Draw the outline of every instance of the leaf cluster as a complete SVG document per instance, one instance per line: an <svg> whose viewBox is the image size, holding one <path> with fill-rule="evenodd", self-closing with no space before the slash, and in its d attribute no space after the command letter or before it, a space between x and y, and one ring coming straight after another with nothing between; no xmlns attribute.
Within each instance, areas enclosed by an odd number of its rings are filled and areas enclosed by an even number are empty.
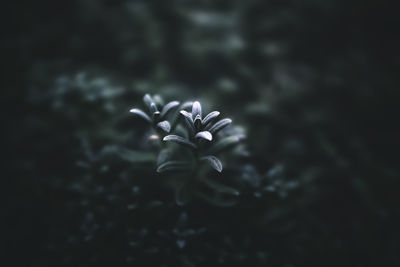
<svg viewBox="0 0 400 267"><path fill-rule="evenodd" d="M170 112L181 104L177 101L171 101L165 105L161 97L146 94L143 99L148 112L135 108L131 109L130 112L149 122L158 135L160 142L160 148L157 160L157 172L169 175L173 174L177 204L184 204L195 194L206 200L212 199L209 195L201 192L200 188L205 186L213 192L219 194L227 194L235 196L239 195L238 191L219 182L210 179L208 172L213 170L220 174L223 170L223 163L219 157L222 153L238 145L245 136L229 127L232 123L231 118L219 118L221 113L218 111L212 111L207 114L203 112L202 104L198 101L190 102L186 102L180 106L179 112L175 112L175 116L166 117L173 112ZM211 200L213 204L221 202Z"/></svg>

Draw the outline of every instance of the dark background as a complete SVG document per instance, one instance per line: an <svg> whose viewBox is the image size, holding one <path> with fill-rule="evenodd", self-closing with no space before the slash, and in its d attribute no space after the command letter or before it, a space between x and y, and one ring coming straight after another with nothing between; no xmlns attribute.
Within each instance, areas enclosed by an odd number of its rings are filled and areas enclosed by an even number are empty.
<svg viewBox="0 0 400 267"><path fill-rule="evenodd" d="M387 1L310 1L238 1L162 1L104 0L38 1L8 1L2 4L1 60L3 68L2 89L3 175L5 194L3 250L12 260L3 266L225 266L395 266L399 265L399 138L399 15L394 3ZM227 163L226 175L242 193L235 206L227 208L216 207L196 200L183 207L176 206L171 192L162 185L162 177L156 174L152 165L124 161L110 152L115 146L140 150L148 125L128 114L130 107L142 107L141 99L144 93L159 93L168 100L200 99L208 111L217 109L246 129L249 156L240 160L233 172Z"/></svg>

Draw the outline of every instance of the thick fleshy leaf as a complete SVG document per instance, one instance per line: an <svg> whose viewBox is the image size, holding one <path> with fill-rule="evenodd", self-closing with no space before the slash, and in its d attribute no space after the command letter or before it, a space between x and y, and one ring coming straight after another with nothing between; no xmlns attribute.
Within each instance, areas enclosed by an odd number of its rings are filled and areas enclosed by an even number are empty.
<svg viewBox="0 0 400 267"><path fill-rule="evenodd" d="M240 142L240 138L236 136L228 136L230 137L226 137L220 140L214 144L212 146L208 151L210 154L217 154L222 152L223 151L232 147Z"/></svg>
<svg viewBox="0 0 400 267"><path fill-rule="evenodd" d="M222 193L231 194L229 195L239 196L240 194L241 193L237 190L233 188L219 183L209 179L202 179L201 181L206 185L216 191Z"/></svg>
<svg viewBox="0 0 400 267"><path fill-rule="evenodd" d="M170 159L173 153L173 150L170 148L165 148L160 151L157 157L157 166L159 166L164 163L168 161L168 159Z"/></svg>
<svg viewBox="0 0 400 267"><path fill-rule="evenodd" d="M200 102L196 101L193 103L192 110L192 118L196 118L197 115L200 115L200 119L202 116L202 110Z"/></svg>
<svg viewBox="0 0 400 267"><path fill-rule="evenodd" d="M200 115L196 115L196 117L194 119L194 124L196 131L199 131L201 129L202 125L202 120Z"/></svg>
<svg viewBox="0 0 400 267"><path fill-rule="evenodd" d="M198 133L194 136L197 138L200 138L210 141L212 140L212 134L210 132L206 131L203 131Z"/></svg>
<svg viewBox="0 0 400 267"><path fill-rule="evenodd" d="M160 115L162 119L163 118L171 111L171 110L179 105L179 102L177 101L172 101L168 103L163 107L163 108Z"/></svg>
<svg viewBox="0 0 400 267"><path fill-rule="evenodd" d="M153 95L153 99L157 106L160 107L164 106L164 101L160 95Z"/></svg>
<svg viewBox="0 0 400 267"><path fill-rule="evenodd" d="M163 121L162 121L158 123L157 122L157 126L163 130L164 131L168 133L170 132L171 126L169 122L165 120Z"/></svg>
<svg viewBox="0 0 400 267"><path fill-rule="evenodd" d="M194 121L193 120L191 113L188 112L184 110L181 110L180 112L185 118L186 119L193 124Z"/></svg>
<svg viewBox="0 0 400 267"><path fill-rule="evenodd" d="M167 141L174 142L187 147L194 149L196 148L196 145L190 141L180 136L174 135L168 135L163 138L163 141Z"/></svg>
<svg viewBox="0 0 400 267"><path fill-rule="evenodd" d="M130 112L139 116L146 120L146 121L151 122L152 122L151 118L144 112L142 110L134 108L135 109L131 109Z"/></svg>
<svg viewBox="0 0 400 267"><path fill-rule="evenodd" d="M204 118L202 122L203 126L207 126L207 124L211 122L215 119L220 115L220 112L216 111L212 111L214 112L211 112Z"/></svg>
<svg viewBox="0 0 400 267"><path fill-rule="evenodd" d="M201 157L200 160L205 161L211 165L211 167L212 167L219 172L222 172L223 166L222 168L222 163L220 161L217 157L213 156L210 155L210 156Z"/></svg>
<svg viewBox="0 0 400 267"><path fill-rule="evenodd" d="M184 116L185 120L186 123L191 133L194 134L195 130L194 123L192 116L190 113L184 110L181 110L180 113Z"/></svg>
<svg viewBox="0 0 400 267"><path fill-rule="evenodd" d="M186 101L188 102L184 102L181 106L180 109L183 110L189 109L193 106L193 102L191 101Z"/></svg>
<svg viewBox="0 0 400 267"><path fill-rule="evenodd" d="M155 113L158 112L158 109L155 103L154 102L150 104L150 110L153 115Z"/></svg>
<svg viewBox="0 0 400 267"><path fill-rule="evenodd" d="M221 130L227 126L232 123L232 120L228 118L224 119L223 119L214 124L209 130L212 134L214 134Z"/></svg>
<svg viewBox="0 0 400 267"><path fill-rule="evenodd" d="M169 161L165 162L159 166L158 165L157 172L159 172L160 173L168 171L183 170L188 169L190 168L190 164L188 162L182 161Z"/></svg>
<svg viewBox="0 0 400 267"><path fill-rule="evenodd" d="M154 102L152 98L149 94L145 94L143 98L143 101L149 110L150 110L151 103L153 103Z"/></svg>

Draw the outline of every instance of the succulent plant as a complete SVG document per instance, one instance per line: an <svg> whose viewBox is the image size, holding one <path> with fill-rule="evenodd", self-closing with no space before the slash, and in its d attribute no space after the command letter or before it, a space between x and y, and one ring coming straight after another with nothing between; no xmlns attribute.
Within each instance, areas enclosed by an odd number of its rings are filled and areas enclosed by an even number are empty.
<svg viewBox="0 0 400 267"><path fill-rule="evenodd" d="M149 112L149 114L140 109L134 108L130 110L130 112L139 116L151 124L154 129L158 132L161 130L164 132L169 133L171 129L171 124L166 118L169 113L180 104L178 101L172 101L164 105L164 101L161 97L157 95L151 96L147 93L143 98L143 102L144 102Z"/></svg>
<svg viewBox="0 0 400 267"><path fill-rule="evenodd" d="M184 110L180 110L181 118L184 122L185 128L180 125L176 128L176 134L171 134L164 137L162 141L175 143L189 152L179 159L174 159L174 153L167 149L161 152L159 156L157 171L161 173L174 171L183 174L177 184L176 189L176 202L183 205L195 195L213 204L226 206L233 204L232 199L228 201L213 197L213 193L206 192L210 189L217 194L227 194L232 196L238 196L239 192L235 189L216 181L211 178L214 175L208 175L207 165L211 166L217 173L221 173L223 169L223 165L221 161L217 156L222 152L237 145L244 137L244 135L234 130L228 130L228 126L233 122L228 118L217 120L220 114L220 111L213 111L204 116L200 102L196 101L191 104L191 112ZM163 153L169 153L169 156L164 156ZM183 154L184 152L175 153L176 154ZM203 190L204 186L207 190Z"/></svg>
<svg viewBox="0 0 400 267"><path fill-rule="evenodd" d="M204 116L202 107L199 101L183 103L180 107L180 113L176 112L175 116L171 116L171 123L166 120L166 116L171 110L179 105L179 101L172 101L164 106L160 97L156 96L152 97L146 93L143 99L151 115L146 114L144 111L137 109L132 109L131 112L141 117L150 123L157 130L161 130L168 133L173 131L173 134L166 135L161 139L165 142L161 144L157 160L157 172L162 173L174 173L171 177L174 182L172 183L176 194L176 202L183 205L195 195L215 204L222 204L222 202L215 199L200 190L204 186L216 193L227 194L235 196L239 195L238 191L219 182L212 180L208 174L209 170L214 169L217 174L223 172L223 165L221 161L217 156L224 151L237 145L244 137L243 133L232 127L228 127L232 122L231 118L218 119L220 111L213 111Z"/></svg>
<svg viewBox="0 0 400 267"><path fill-rule="evenodd" d="M170 142L174 142L187 148L192 152L196 163L202 162L206 162L213 168L219 172L222 172L223 167L221 161L215 156L210 154L212 151L216 152L221 145L226 146L218 142L214 147L208 146L218 132L230 124L231 124L232 120L228 118L220 120L215 123L213 123L220 114L220 112L216 111L211 112L203 118L202 115L202 108L200 102L196 101L192 105L192 111L190 113L185 110L181 110L180 113L184 118L186 125L187 133L187 137L183 137L178 135L168 135L163 138L163 141ZM187 165L187 162L168 161L158 166L157 172L160 172L181 168ZM240 140L238 138L234 138L235 142ZM226 138L224 143L226 143Z"/></svg>

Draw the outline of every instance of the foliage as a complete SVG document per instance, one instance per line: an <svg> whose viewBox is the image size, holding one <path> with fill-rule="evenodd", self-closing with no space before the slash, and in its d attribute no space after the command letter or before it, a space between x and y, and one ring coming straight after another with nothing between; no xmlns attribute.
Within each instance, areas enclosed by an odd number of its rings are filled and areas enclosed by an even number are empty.
<svg viewBox="0 0 400 267"><path fill-rule="evenodd" d="M169 133L171 129L171 123L166 119L166 115L175 107L179 105L179 101L172 101L162 107L162 112L158 111L164 103L160 96L151 97L148 93L143 98L144 102L152 116L147 115L144 111L134 108L129 111L150 123L159 134L159 135L151 135L149 138L162 139L162 141L175 143L188 150L190 155L173 146L167 148L163 148L159 153L157 163L157 172L161 173L178 171L183 173L183 175L174 175L174 178L176 202L180 205L186 204L194 194L205 200L218 205L229 205L233 204L232 199L228 202L221 199L216 199L206 193L201 192L201 185L206 186L220 193L230 194L235 196L240 195L238 191L220 183L212 180L206 176L209 174L202 169L204 163L209 165L218 172L222 172L223 166L220 160L215 155L219 154L229 149L236 145L244 138L243 134L227 132L223 130L231 124L232 120L227 118L216 121L221 112L215 110L204 116L201 104L197 101L193 102L186 102L182 105L179 113L170 121L184 121L183 125L179 123L174 123L174 129L181 135L171 134L163 136L162 132L160 138L159 128L165 132ZM184 155L185 160L178 160ZM191 108L191 113L185 110ZM181 115L180 120L175 117Z"/></svg>
<svg viewBox="0 0 400 267"><path fill-rule="evenodd" d="M7 71L2 80L2 122L4 165L1 176L5 182L5 233L2 238L6 245L3 253L17 266L253 266L399 266L399 167L398 162L399 67L398 9L393 3L369 0L361 1L241 1L81 0L59 1L41 0L37 1L6 1L3 7L6 30L1 32L2 60ZM214 134L202 123L214 108L222 112L210 125L227 116L235 122ZM202 111L201 120L192 115L193 103L185 103L186 99L200 99ZM196 146L173 143L168 135L180 136ZM155 106L140 104L146 92ZM179 170L181 160L190 162L188 170ZM162 119L161 114L169 102L174 106ZM128 111L133 108L141 109L145 115L136 115ZM167 160L175 163L164 166L156 172ZM189 122L180 110L187 111Z"/></svg>

